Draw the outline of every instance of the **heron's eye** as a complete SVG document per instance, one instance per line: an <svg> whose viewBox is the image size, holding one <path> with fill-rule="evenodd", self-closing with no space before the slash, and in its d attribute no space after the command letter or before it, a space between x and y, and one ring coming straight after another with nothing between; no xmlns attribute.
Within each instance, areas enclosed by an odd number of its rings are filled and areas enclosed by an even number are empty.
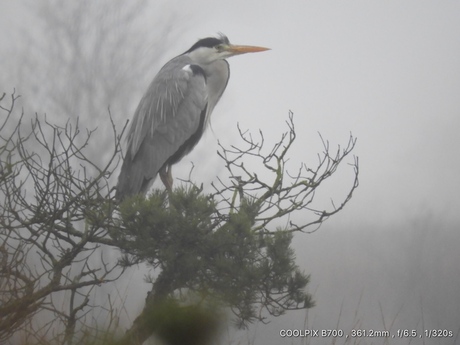
<svg viewBox="0 0 460 345"><path fill-rule="evenodd" d="M223 50L223 46L224 45L220 44L216 46L215 45L215 49L219 52L221 52Z"/></svg>

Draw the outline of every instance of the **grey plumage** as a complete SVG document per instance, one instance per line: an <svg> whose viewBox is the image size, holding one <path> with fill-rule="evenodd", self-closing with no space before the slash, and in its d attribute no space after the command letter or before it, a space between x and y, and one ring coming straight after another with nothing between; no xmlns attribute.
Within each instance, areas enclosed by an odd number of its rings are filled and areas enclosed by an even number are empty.
<svg viewBox="0 0 460 345"><path fill-rule="evenodd" d="M171 60L160 70L151 83L146 93L141 100L134 115L127 137L127 148L118 181L116 196L119 201L128 196L148 191L158 172L167 189L172 189L172 179L170 167L191 151L198 142L209 121L210 116L226 87L229 79L229 65L224 58L234 55L249 52L267 50L260 47L234 46L230 45L227 38L222 35L218 38L208 38L199 41L186 52Z"/></svg>

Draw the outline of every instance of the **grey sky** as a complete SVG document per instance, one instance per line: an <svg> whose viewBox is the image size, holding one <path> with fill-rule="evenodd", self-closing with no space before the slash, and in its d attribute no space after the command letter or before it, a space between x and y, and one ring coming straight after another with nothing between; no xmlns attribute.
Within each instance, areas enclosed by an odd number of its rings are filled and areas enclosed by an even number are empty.
<svg viewBox="0 0 460 345"><path fill-rule="evenodd" d="M289 109L294 112L299 137L290 159L314 164L316 155L321 149L318 131L333 145L345 145L350 132L359 139L354 153L360 158L360 186L348 207L315 234L298 236L296 243L299 264L312 274L312 292L317 296L318 306L309 314L318 328L335 325L342 301L348 314L353 316L359 295L363 293L361 308L367 327L382 327L378 302L383 303L389 322L403 302L408 303L400 314L412 325L420 321L420 306L444 306L433 316L425 309L431 326L443 327L460 326L460 309L447 302L460 298L460 251L459 214L460 137L460 1L403 1L217 1L161 1L162 5L152 5L152 17L157 18L159 11L176 16L178 22L174 29L177 38L158 66L187 49L197 39L223 31L233 43L258 45L272 48L270 52L230 58L231 76L228 88L213 114L212 127L200 145L175 169L186 176L191 161L219 171L219 159L215 153L216 137L229 144L236 136L236 122L256 133L260 128L274 143L284 129ZM23 10L14 1L3 0L0 22L2 46L8 46L12 27L24 27ZM268 344L268 338L275 344L291 344L294 340L274 338L278 329L302 324L304 315L296 314L274 321L268 328L258 327L256 344ZM323 196L340 197L351 183L350 167L345 166ZM195 177L206 173L205 168L198 168ZM6 92L15 85L2 85L2 92ZM145 73L153 77L157 70L153 69ZM155 22L151 22L151 31L156 31Z"/></svg>

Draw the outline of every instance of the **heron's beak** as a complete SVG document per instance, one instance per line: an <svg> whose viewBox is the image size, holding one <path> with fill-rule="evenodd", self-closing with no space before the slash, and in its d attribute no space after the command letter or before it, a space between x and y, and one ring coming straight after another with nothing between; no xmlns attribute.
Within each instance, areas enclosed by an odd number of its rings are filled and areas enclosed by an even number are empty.
<svg viewBox="0 0 460 345"><path fill-rule="evenodd" d="M227 49L227 51L234 55L249 53L261 52L263 51L270 50L270 48L260 47L256 46L236 45L229 45Z"/></svg>

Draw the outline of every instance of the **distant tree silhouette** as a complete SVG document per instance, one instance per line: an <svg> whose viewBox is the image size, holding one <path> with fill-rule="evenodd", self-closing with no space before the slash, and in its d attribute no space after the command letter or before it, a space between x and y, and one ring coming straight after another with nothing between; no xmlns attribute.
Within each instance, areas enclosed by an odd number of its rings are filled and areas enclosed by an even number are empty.
<svg viewBox="0 0 460 345"><path fill-rule="evenodd" d="M55 124L62 126L69 120L78 121L82 128L99 128L98 136L92 139L93 149L88 154L93 161L109 159L106 153L111 151L112 141L110 129L105 133L105 115L110 107L115 123L122 123L129 118L155 70L155 65L166 50L165 45L174 34L170 27L173 22L174 12L155 17L159 22L154 32L142 24L148 11L149 4L147 0L134 0L127 2L123 0L83 0L68 2L56 0L43 0L38 2L32 1L25 5L33 22L22 34L20 40L14 40L16 46L8 57L12 57L9 68L4 72L10 75L11 84L23 97L21 106L31 112L47 113L47 118Z"/></svg>

